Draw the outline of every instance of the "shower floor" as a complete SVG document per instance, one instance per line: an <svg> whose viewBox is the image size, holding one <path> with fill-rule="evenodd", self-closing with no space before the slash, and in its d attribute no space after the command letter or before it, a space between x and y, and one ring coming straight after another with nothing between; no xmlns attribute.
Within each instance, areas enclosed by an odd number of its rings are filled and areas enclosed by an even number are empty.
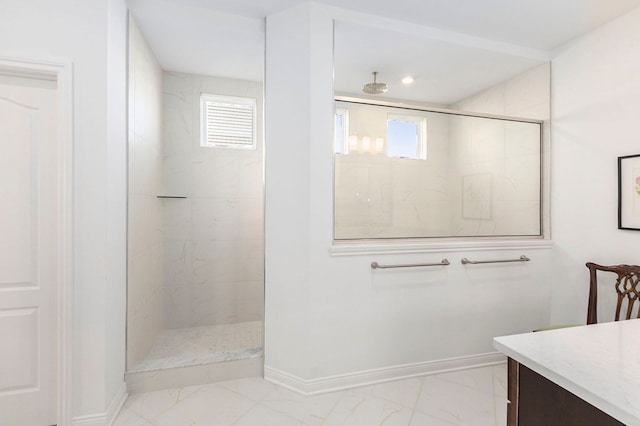
<svg viewBox="0 0 640 426"><path fill-rule="evenodd" d="M135 364L128 372L132 373L154 371L174 368L209 364L263 357L263 326L262 321L253 321L240 323L177 329L165 329L159 333L146 359Z"/></svg>

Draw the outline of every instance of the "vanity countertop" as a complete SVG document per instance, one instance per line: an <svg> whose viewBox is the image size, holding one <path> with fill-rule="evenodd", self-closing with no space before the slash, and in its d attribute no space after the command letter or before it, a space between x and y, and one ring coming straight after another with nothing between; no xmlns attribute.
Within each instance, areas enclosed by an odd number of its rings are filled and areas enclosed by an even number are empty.
<svg viewBox="0 0 640 426"><path fill-rule="evenodd" d="M640 319L597 324L500 337L494 338L494 347L516 361L545 377L613 417L627 425L640 425Z"/></svg>

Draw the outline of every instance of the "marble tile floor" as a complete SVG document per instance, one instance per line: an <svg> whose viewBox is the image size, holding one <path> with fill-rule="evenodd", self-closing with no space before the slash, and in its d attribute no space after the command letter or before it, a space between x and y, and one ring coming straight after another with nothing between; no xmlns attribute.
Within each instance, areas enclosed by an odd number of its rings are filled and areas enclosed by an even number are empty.
<svg viewBox="0 0 640 426"><path fill-rule="evenodd" d="M206 364L243 359L263 357L262 341L263 331L262 321L252 321L232 324L206 326L178 329L170 329L162 330L158 335L149 353L145 359L135 364L128 372L133 373Z"/></svg>
<svg viewBox="0 0 640 426"><path fill-rule="evenodd" d="M113 426L233 426L344 425L450 426L455 425L484 426L506 426L506 363L498 365L425 376L312 396L304 396L256 377L196 386L130 395Z"/></svg>

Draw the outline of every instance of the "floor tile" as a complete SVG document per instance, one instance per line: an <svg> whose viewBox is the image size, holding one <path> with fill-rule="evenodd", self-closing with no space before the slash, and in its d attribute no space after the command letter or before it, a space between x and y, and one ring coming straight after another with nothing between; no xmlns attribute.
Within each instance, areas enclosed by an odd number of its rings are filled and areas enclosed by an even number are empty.
<svg viewBox="0 0 640 426"><path fill-rule="evenodd" d="M505 426L507 423L507 400L506 396L502 397L495 395L495 417L496 423L495 421L496 426Z"/></svg>
<svg viewBox="0 0 640 426"><path fill-rule="evenodd" d="M233 423L234 426L254 426L258 425L263 426L297 426L304 425L304 423L279 412L258 404L250 410L247 414L240 418L237 422Z"/></svg>
<svg viewBox="0 0 640 426"><path fill-rule="evenodd" d="M164 329L158 335L146 358L138 362L130 368L129 372L153 371L163 369L197 365L202 365L233 360L263 357L262 341L263 327L262 321L247 322L176 329Z"/></svg>
<svg viewBox="0 0 640 426"><path fill-rule="evenodd" d="M260 377L252 377L250 378L238 379L217 383L218 386L229 390L254 401L261 402L271 395L277 393L279 387L276 385L267 381Z"/></svg>
<svg viewBox="0 0 640 426"><path fill-rule="evenodd" d="M413 408L415 405L422 386L422 378L413 378L399 381L394 381L356 389L357 392L386 400L406 407Z"/></svg>
<svg viewBox="0 0 640 426"><path fill-rule="evenodd" d="M494 387L494 395L501 396L505 396L506 398L507 392L507 369L505 365L500 365L492 367Z"/></svg>
<svg viewBox="0 0 640 426"><path fill-rule="evenodd" d="M426 414L415 411L408 426L455 426L457 423L452 423Z"/></svg>
<svg viewBox="0 0 640 426"><path fill-rule="evenodd" d="M304 396L258 377L234 380L219 383L137 394L129 396L113 426L310 426L375 425L420 426L504 426L506 422L506 364L466 370L396 381L314 396Z"/></svg>
<svg viewBox="0 0 640 426"><path fill-rule="evenodd" d="M435 375L437 378L462 385L478 391L490 394L494 394L493 366L476 368Z"/></svg>
<svg viewBox="0 0 640 426"><path fill-rule="evenodd" d="M119 414L116 420L113 424L113 426L152 426L153 424L147 420L146 420L137 414L126 408L123 408Z"/></svg>
<svg viewBox="0 0 640 426"><path fill-rule="evenodd" d="M328 426L353 425L371 426L374 425L390 425L405 426L409 424L413 410L387 400L375 397L356 390L346 392L323 424Z"/></svg>
<svg viewBox="0 0 640 426"><path fill-rule="evenodd" d="M423 387L416 406L416 411L459 425L482 426L495 426L495 407L493 394L477 390L471 387L437 376L429 376L424 378ZM472 380L472 376L467 379Z"/></svg>
<svg viewBox="0 0 640 426"><path fill-rule="evenodd" d="M296 419L301 421L306 425L321 425L343 395L343 392L336 392L312 396L304 396L284 388L277 387L262 400L261 404L282 413L284 413Z"/></svg>

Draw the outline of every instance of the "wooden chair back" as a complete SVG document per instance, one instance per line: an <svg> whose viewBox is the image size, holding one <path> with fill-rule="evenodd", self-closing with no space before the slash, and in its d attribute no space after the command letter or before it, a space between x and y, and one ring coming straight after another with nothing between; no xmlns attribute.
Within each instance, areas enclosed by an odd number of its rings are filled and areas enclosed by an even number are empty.
<svg viewBox="0 0 640 426"><path fill-rule="evenodd" d="M619 321L622 311L623 305L626 305L626 315L621 319L631 319L632 312L636 301L640 295L640 266L636 265L624 265L604 266L589 262L586 265L590 272L590 283L588 307L587 324L592 324L597 323L597 283L598 271L602 271L614 273L618 276L615 283L615 288L617 295L617 302L615 316L615 321ZM640 310L639 308L636 318L640 318Z"/></svg>

